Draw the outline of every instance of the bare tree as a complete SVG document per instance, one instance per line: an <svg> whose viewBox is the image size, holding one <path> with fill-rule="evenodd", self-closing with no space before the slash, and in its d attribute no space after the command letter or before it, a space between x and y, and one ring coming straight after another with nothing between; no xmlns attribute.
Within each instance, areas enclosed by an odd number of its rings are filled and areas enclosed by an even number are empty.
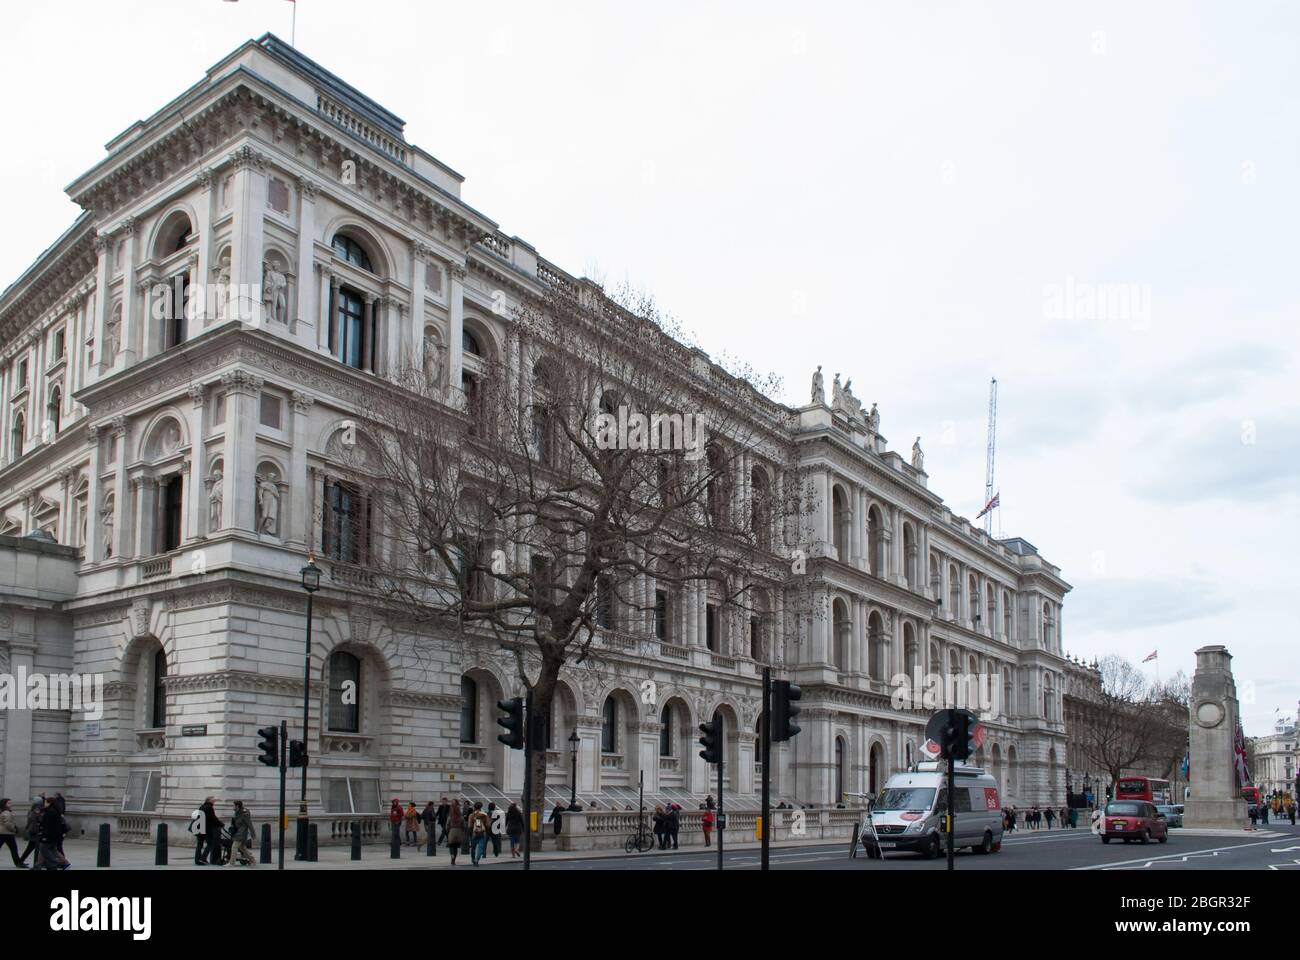
<svg viewBox="0 0 1300 960"><path fill-rule="evenodd" d="M1179 674L1162 686L1151 685L1141 670L1126 659L1115 655L1104 658L1099 665L1101 688L1096 698L1081 710L1082 726L1078 738L1081 749L1089 760L1107 771L1112 782L1118 781L1126 771L1145 766L1157 772L1162 779L1170 777L1184 753L1187 731L1187 707L1191 687L1184 676Z"/></svg>
<svg viewBox="0 0 1300 960"><path fill-rule="evenodd" d="M437 365L404 370L395 388L378 390L362 402L351 466L354 484L372 505L361 552L371 593L419 654L434 633L512 650L519 680L533 694L533 723L548 724L560 669L587 662L594 643L658 658L683 645L696 630L685 621L689 596L704 590L707 613L699 637L721 658L748 652L771 662L776 605L785 601L787 630L800 630L812 590L791 572L790 554L806 537L811 490L796 463L787 411L767 398L773 380L727 374L675 338L676 328L648 298L623 291L611 297L595 284L555 284L550 293L515 310L508 326L515 337L498 353L477 344L461 384L443 385ZM533 807L540 810L547 776L544 751L533 753Z"/></svg>

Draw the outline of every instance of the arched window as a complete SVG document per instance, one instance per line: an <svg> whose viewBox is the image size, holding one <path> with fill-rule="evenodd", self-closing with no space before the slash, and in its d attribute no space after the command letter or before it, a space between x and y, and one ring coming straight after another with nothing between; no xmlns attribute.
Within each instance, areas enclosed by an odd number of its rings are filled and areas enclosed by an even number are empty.
<svg viewBox="0 0 1300 960"><path fill-rule="evenodd" d="M472 678L462 677L460 686L461 698L460 727L460 743L473 744L477 742L478 694L478 685Z"/></svg>
<svg viewBox="0 0 1300 960"><path fill-rule="evenodd" d="M1004 590L1002 594L1003 616L1003 637L1009 642L1012 638L1013 616L1012 606L1009 593Z"/></svg>
<svg viewBox="0 0 1300 960"><path fill-rule="evenodd" d="M328 729L336 731L354 733L360 733L361 660L349 653L340 651L332 654L329 660L329 685L330 695L328 719Z"/></svg>
<svg viewBox="0 0 1300 960"><path fill-rule="evenodd" d="M947 615L950 619L958 619L961 614L961 589L959 575L956 565L950 564L949 571L949 604Z"/></svg>
<svg viewBox="0 0 1300 960"><path fill-rule="evenodd" d="M836 485L832 492L832 540L839 560L846 562L850 559L847 555L848 527L848 512L843 491Z"/></svg>
<svg viewBox="0 0 1300 960"><path fill-rule="evenodd" d="M16 459L22 456L24 452L25 426L25 416L20 412L15 415L13 426L11 432L11 443L12 459Z"/></svg>
<svg viewBox="0 0 1300 960"><path fill-rule="evenodd" d="M464 354L482 357L483 353L478 340L474 334L468 330L463 330L462 337L462 350Z"/></svg>
<svg viewBox="0 0 1300 960"><path fill-rule="evenodd" d="M968 575L968 610L969 618L973 624L979 625L981 619L980 606L980 597L978 583L976 576L972 573Z"/></svg>
<svg viewBox="0 0 1300 960"><path fill-rule="evenodd" d="M166 676L166 658L164 650L160 648L156 652L153 659L152 684L150 708L150 718L151 728L156 729L166 727L166 705L164 680Z"/></svg>
<svg viewBox="0 0 1300 960"><path fill-rule="evenodd" d="M335 235L332 243L333 251L341 259L368 272L374 272L370 259L359 243L350 236L341 233Z"/></svg>
<svg viewBox="0 0 1300 960"><path fill-rule="evenodd" d="M906 582L909 587L915 589L917 584L918 547L914 530L911 524L903 524L904 573Z"/></svg>
<svg viewBox="0 0 1300 960"><path fill-rule="evenodd" d="M46 408L46 417L50 424L50 440L59 433L61 426L61 410L62 400L60 387L55 386L51 392L50 398Z"/></svg>
<svg viewBox="0 0 1300 960"><path fill-rule="evenodd" d="M611 694L604 703L603 714L601 748L602 752L612 754L617 752L618 703Z"/></svg>
<svg viewBox="0 0 1300 960"><path fill-rule="evenodd" d="M874 505L868 509L867 526L868 547L870 571L874 576L884 577L886 568L882 517L879 509Z"/></svg>
<svg viewBox="0 0 1300 960"><path fill-rule="evenodd" d="M660 757L673 757L673 721L671 705L665 705L661 713L661 723L659 753Z"/></svg>

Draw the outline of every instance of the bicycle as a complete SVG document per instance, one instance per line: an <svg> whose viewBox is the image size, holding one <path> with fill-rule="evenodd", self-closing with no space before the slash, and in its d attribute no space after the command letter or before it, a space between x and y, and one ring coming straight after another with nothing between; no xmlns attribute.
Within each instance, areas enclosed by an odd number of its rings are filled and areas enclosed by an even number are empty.
<svg viewBox="0 0 1300 960"><path fill-rule="evenodd" d="M642 817L638 826L638 832L629 836L625 843L625 852L630 853L634 851L641 852L655 849L654 838L648 828L644 817Z"/></svg>

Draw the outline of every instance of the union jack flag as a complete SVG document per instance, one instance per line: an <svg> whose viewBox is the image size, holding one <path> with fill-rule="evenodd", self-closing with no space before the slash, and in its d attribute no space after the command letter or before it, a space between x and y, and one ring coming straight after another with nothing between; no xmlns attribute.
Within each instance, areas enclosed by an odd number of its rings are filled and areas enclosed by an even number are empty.
<svg viewBox="0 0 1300 960"><path fill-rule="evenodd" d="M1144 658L1142 662L1145 663L1158 658L1158 650L1154 651L1146 657Z"/></svg>
<svg viewBox="0 0 1300 960"><path fill-rule="evenodd" d="M976 517L977 521L979 519L992 510L1000 505L1000 491L992 497Z"/></svg>

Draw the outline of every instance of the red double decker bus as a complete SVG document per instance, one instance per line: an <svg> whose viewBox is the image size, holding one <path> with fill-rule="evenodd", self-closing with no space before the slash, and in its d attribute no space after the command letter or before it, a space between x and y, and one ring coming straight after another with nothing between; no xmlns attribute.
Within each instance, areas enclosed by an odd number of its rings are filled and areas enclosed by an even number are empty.
<svg viewBox="0 0 1300 960"><path fill-rule="evenodd" d="M1259 808L1261 800L1260 791L1258 787L1253 785L1249 785L1241 788L1241 797L1245 799L1249 806Z"/></svg>
<svg viewBox="0 0 1300 960"><path fill-rule="evenodd" d="M1124 777L1117 781L1113 800L1143 800L1158 805L1168 805L1174 802L1169 781L1157 778L1139 777Z"/></svg>

